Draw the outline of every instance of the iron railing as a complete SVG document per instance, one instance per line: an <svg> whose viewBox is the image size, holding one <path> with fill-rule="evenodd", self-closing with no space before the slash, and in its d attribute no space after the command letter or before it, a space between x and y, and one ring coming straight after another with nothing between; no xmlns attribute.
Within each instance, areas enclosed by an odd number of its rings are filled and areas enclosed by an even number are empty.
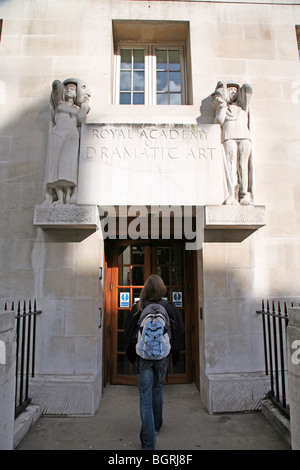
<svg viewBox="0 0 300 470"><path fill-rule="evenodd" d="M255 313L262 315L263 341L264 347L265 373L270 376L270 384L271 388L267 395L288 417L289 415L288 395L287 366L286 330L288 324L288 308L286 302L279 302L271 301L271 308L269 300L265 303L262 299L262 309Z"/></svg>
<svg viewBox="0 0 300 470"><path fill-rule="evenodd" d="M34 300L33 310L32 307L32 302L28 301L28 308L25 300L23 303L23 308L22 310L20 301L18 302L16 316L15 314L16 324L16 357L15 380L15 418L23 411L24 411L31 401L29 394L29 379L35 375L35 362L36 340L36 323L37 315L42 312L36 308L36 300ZM13 301L10 310L15 311L14 303ZM6 301L4 309L8 309L7 303Z"/></svg>

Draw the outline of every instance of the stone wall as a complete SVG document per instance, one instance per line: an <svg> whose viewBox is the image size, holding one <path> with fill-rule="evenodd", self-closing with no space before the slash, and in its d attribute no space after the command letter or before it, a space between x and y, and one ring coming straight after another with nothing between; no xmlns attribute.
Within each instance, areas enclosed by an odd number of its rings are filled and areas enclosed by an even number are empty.
<svg viewBox="0 0 300 470"><path fill-rule="evenodd" d="M15 330L14 326L15 322L15 313L10 311L0 311L0 450L13 450L14 426L15 394L15 358L16 354L15 339Z"/></svg>
<svg viewBox="0 0 300 470"><path fill-rule="evenodd" d="M289 391L290 411L291 433L291 442L293 450L300 450L300 308L289 308L289 324L287 330L287 340L288 362Z"/></svg>
<svg viewBox="0 0 300 470"><path fill-rule="evenodd" d="M49 99L52 81L72 76L81 78L87 82L92 93L88 122L100 124L116 123L200 125L213 123L213 113L209 103L210 96L219 80L233 80L239 83L249 82L253 87L251 119L255 181L255 205L267 206L266 225L246 237L238 231L229 239L227 233L217 228L214 237L206 238L198 257L199 308L203 308L200 326L200 360L204 395L212 397L218 412L230 405L230 392L226 404L223 399L216 403L223 381L227 378L227 391L231 380L237 392L245 389L251 397L254 376L260 382L263 360L260 323L255 313L262 297L280 298L299 297L300 253L299 223L300 207L299 160L299 63L295 26L300 24L299 2L260 2L184 2L105 0L91 2L86 0L22 0L13 2L1 2L0 13L3 23L0 47L1 62L0 81L0 168L1 223L0 228L0 301L36 297L43 314L39 319L36 390L40 387L48 387L43 396L56 389L61 379L62 390L71 391L71 383L76 389L79 379L86 383L92 413L101 395L102 355L102 329L98 327L98 310L102 305L103 285L99 280L99 268L103 263L103 243L100 232L75 228L44 230L33 224L35 204L41 205L45 198L44 182L50 114ZM188 104L183 106L119 106L114 103L114 38L126 39L126 22L138 21L156 24L161 21L188 23L186 47L188 58ZM164 27L160 37L174 38L174 22L172 32ZM138 27L136 35L136 40L144 40L145 29ZM67 411L74 408L69 401Z"/></svg>

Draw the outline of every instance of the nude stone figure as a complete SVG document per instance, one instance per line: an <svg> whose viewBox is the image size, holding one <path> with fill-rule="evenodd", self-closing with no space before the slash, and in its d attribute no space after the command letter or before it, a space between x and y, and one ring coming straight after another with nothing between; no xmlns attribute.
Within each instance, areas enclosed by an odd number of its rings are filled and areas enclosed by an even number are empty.
<svg viewBox="0 0 300 470"><path fill-rule="evenodd" d="M48 142L47 159L45 178L46 194L45 204L68 204L72 202L76 202L76 196L80 130L81 123L86 122L87 116L90 109L89 103L90 91L84 81L77 79L68 79L63 82L56 80L52 83L52 91L50 99L51 109L51 117L49 138Z"/></svg>
<svg viewBox="0 0 300 470"><path fill-rule="evenodd" d="M215 123L220 124L222 130L221 137L225 154L225 159L224 163L228 196L223 204L236 204L247 205L253 203L253 176L252 153L252 145L249 127L249 105L252 94L252 89L249 84L245 84L241 87L237 84L230 82L218 82L215 91L212 95L212 105L216 110Z"/></svg>

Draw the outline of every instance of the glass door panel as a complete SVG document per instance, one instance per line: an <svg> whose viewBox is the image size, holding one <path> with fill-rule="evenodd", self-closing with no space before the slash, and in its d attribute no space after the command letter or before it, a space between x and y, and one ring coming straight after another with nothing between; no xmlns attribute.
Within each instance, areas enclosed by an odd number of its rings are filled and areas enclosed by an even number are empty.
<svg viewBox="0 0 300 470"><path fill-rule="evenodd" d="M136 366L131 364L126 357L124 349L124 336L125 320L133 304L138 301L145 281L150 274L155 273L161 276L167 287L167 299L174 303L182 316L185 327L185 335L181 357L175 368L171 362L169 369L168 376L169 383L183 383L189 381L191 367L189 353L186 349L186 344L191 344L187 339L189 318L186 318L186 311L191 311L186 305L187 296L186 292L188 284L186 278L185 261L186 253L182 242L171 242L148 245L124 241L118 246L115 261L116 272L115 276L116 284L112 288L112 294L115 299L113 303L116 307L116 315L112 314L112 375L112 383L126 383L130 384L137 383L137 375Z"/></svg>
<svg viewBox="0 0 300 470"><path fill-rule="evenodd" d="M133 303L138 301L142 289L145 281L145 254L146 250L145 246L132 244L131 245L118 247L117 265L118 275L117 294L118 300L117 305L117 341L113 341L116 346L116 358L117 366L112 368L116 370L117 376L122 376L123 380L127 376L131 377L137 375L136 367L129 362L125 354L124 345L124 338L125 320L129 313Z"/></svg>
<svg viewBox="0 0 300 470"><path fill-rule="evenodd" d="M184 248L181 243L177 245L169 246L159 246L153 249L157 252L155 258L154 256L155 264L153 267L154 272L161 276L165 283L168 291L168 300L174 303L182 316L185 325L185 301L184 263ZM169 372L169 376L180 374L186 374L187 369L186 364L185 335L184 333L184 343L179 362L174 367L171 361L170 363Z"/></svg>

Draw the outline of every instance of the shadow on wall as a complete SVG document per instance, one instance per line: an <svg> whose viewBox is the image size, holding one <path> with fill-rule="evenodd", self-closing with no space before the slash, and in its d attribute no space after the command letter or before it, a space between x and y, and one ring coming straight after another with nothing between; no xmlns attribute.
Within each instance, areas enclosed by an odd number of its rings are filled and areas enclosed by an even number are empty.
<svg viewBox="0 0 300 470"><path fill-rule="evenodd" d="M89 229L78 232L70 231L52 231L47 233L33 225L35 204L42 204L45 200L44 177L45 173L50 117L49 95L43 92L43 98L39 100L28 98L27 101L32 103L20 112L21 107L15 98L5 104L0 104L0 111L4 118L0 127L0 188L1 210L0 239L0 257L1 261L0 280L0 298L7 300L33 298L40 298L43 293L43 267L46 261L43 245L45 241L59 245L65 243L72 244L84 241L93 233ZM63 256L68 259L68 252ZM24 98L21 103L27 103Z"/></svg>
<svg viewBox="0 0 300 470"><path fill-rule="evenodd" d="M6 104L1 104L0 109L3 119L0 128L0 183L1 213L0 236L0 257L1 261L0 282L0 297L6 299L27 298L36 296L34 275L31 256L38 235L37 228L33 226L34 204L44 202L44 177L49 121L49 110L48 97L36 101L29 98L20 97L20 102L25 103L32 102L20 111L20 104L13 95L11 99L6 98Z"/></svg>
<svg viewBox="0 0 300 470"><path fill-rule="evenodd" d="M200 114L197 118L196 121L198 125L205 124L214 124L215 116L215 110L212 105L212 98L210 94L208 97L204 98L201 102L199 112L200 110Z"/></svg>

